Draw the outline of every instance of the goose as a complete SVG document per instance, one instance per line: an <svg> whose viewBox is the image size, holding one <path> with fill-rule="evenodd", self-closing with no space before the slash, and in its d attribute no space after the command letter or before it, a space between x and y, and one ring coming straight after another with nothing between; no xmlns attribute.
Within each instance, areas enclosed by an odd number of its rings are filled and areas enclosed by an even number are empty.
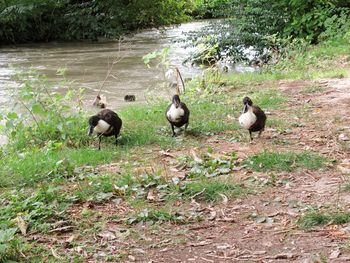
<svg viewBox="0 0 350 263"><path fill-rule="evenodd" d="M117 136L119 135L121 127L122 127L122 121L119 117L114 111L107 109L103 109L96 115L90 117L89 120L89 124L90 126L88 135L92 135L94 133L98 134L99 142L98 148L100 151L101 136L105 136L107 137L111 136L115 136L116 140L115 144L117 144Z"/></svg>
<svg viewBox="0 0 350 263"><path fill-rule="evenodd" d="M267 118L263 110L261 110L258 106L254 106L252 101L249 97L245 97L243 100L244 107L242 113L239 118L239 122L241 126L248 130L250 135L250 139L253 140L252 133L253 132L259 132L258 136L259 138L261 134L265 127L266 118Z"/></svg>
<svg viewBox="0 0 350 263"><path fill-rule="evenodd" d="M174 95L172 99L172 103L167 107L166 112L166 117L170 124L173 132L172 136L175 137L176 135L174 130L174 126L178 127L179 128L185 125L185 130L187 129L189 122L189 118L190 112L187 107L185 103L181 102L180 99L179 95Z"/></svg>

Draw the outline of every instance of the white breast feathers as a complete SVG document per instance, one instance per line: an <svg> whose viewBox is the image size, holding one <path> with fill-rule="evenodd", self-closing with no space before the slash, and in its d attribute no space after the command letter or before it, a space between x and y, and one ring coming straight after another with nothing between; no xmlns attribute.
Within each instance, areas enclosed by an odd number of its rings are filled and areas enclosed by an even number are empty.
<svg viewBox="0 0 350 263"><path fill-rule="evenodd" d="M252 108L253 107L248 106L248 111L242 114L239 118L239 122L241 126L247 129L248 129L255 123L257 119L255 114L253 113Z"/></svg>
<svg viewBox="0 0 350 263"><path fill-rule="evenodd" d="M110 127L110 126L107 122L103 120L99 120L97 126L94 127L94 132L97 133L102 133L102 134L106 132Z"/></svg>
<svg viewBox="0 0 350 263"><path fill-rule="evenodd" d="M182 108L178 107L177 109L173 103L167 113L167 116L169 120L173 122L177 122L181 121L181 119L184 115L184 111Z"/></svg>

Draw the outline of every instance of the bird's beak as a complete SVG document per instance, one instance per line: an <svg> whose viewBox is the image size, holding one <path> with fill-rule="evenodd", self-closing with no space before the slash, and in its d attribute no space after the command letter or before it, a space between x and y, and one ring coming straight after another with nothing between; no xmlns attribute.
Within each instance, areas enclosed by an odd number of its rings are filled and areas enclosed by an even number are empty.
<svg viewBox="0 0 350 263"><path fill-rule="evenodd" d="M88 134L89 136L93 134L94 127L92 126L90 126L89 129Z"/></svg>

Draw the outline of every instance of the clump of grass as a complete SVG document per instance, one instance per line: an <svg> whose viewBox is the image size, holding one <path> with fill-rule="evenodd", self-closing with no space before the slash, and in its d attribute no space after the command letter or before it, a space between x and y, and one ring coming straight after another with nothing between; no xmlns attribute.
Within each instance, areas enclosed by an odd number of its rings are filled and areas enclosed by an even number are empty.
<svg viewBox="0 0 350 263"><path fill-rule="evenodd" d="M205 180L196 181L188 183L184 186L181 192L185 198L191 198L195 197L202 200L207 201L218 201L221 197L220 193L230 197L239 196L247 193L248 191L243 186L230 182L226 181L205 179Z"/></svg>
<svg viewBox="0 0 350 263"><path fill-rule="evenodd" d="M243 162L247 167L256 171L285 171L290 172L296 169L301 168L313 170L319 169L323 167L326 161L327 160L323 157L314 153L308 152L299 153L291 152L278 152L264 151L256 155L251 156Z"/></svg>
<svg viewBox="0 0 350 263"><path fill-rule="evenodd" d="M306 93L304 94L311 93L317 93L322 92L326 89L325 88L319 85L316 84L312 84L307 86L302 89L301 93Z"/></svg>
<svg viewBox="0 0 350 263"><path fill-rule="evenodd" d="M330 224L330 223L339 225L340 224L345 224L349 222L350 222L350 213L348 212L327 212L311 211L302 216L297 222L300 227L305 229L309 229L316 226L321 225Z"/></svg>
<svg viewBox="0 0 350 263"><path fill-rule="evenodd" d="M127 224L135 224L141 222L153 223L157 222L159 223L168 222L180 224L183 224L188 222L191 221L190 218L176 212L171 212L167 211L164 209L143 209L143 210L139 212L128 217L126 221Z"/></svg>

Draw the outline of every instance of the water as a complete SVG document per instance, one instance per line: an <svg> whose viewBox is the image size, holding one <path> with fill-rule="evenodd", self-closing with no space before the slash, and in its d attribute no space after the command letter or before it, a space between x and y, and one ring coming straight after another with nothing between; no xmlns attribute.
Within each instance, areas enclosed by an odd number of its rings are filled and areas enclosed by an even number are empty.
<svg viewBox="0 0 350 263"><path fill-rule="evenodd" d="M161 32L157 30L144 31L121 41L60 43L53 42L51 43L18 45L14 47L6 47L0 48L0 108L7 107L10 103L9 93L17 88L19 84L11 80L11 76L17 71L26 71L31 68L46 75L49 81L56 83L63 79L55 73L61 68L66 68L66 78L72 82L71 86L76 89L85 88L85 103L90 106L106 76L108 68L108 63L115 59L121 60L113 66L112 77L108 78L101 91L107 97L108 107L113 108L118 108L128 104L123 100L126 94L135 95L138 103L144 103L150 90L157 90L157 94L171 95L176 90L167 90L161 89L159 84L164 81L164 75L161 69L152 67L151 70L145 66L141 57L151 52L167 47L171 47L170 58L171 65L179 67L184 78L190 78L200 74L201 69L187 65L183 65L182 62L192 50L184 48L182 43L173 43L183 36L183 32L196 31L208 23L203 21L183 24L177 27L171 27Z"/></svg>

